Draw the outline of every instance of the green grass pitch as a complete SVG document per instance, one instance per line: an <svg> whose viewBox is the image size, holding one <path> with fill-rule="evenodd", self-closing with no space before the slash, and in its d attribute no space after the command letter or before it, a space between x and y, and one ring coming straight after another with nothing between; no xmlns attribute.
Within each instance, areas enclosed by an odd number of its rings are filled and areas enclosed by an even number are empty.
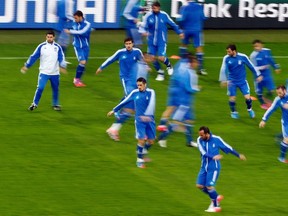
<svg viewBox="0 0 288 216"><path fill-rule="evenodd" d="M45 39L45 31L19 30L1 30L0 39L1 50L0 55L1 119L0 166L0 216L43 216L47 215L72 216L118 216L147 216L168 216L209 215L204 211L210 203L209 198L194 186L200 165L200 154L196 148L186 148L184 134L176 133L169 138L167 149L160 148L156 143L149 153L153 160L144 171L135 167L135 152L134 125L132 119L124 125L121 131L121 142L110 141L105 131L115 119L106 117L107 112L111 110L122 96L122 88L119 81L117 62L110 66L96 77L95 71L105 59L100 57L110 56L123 45L124 31L93 31L91 38L91 56L83 79L88 87L80 89L75 88L72 83L77 62L71 46L68 52L68 58L72 63L68 69L69 74L61 76L60 99L64 111L56 112L51 109L51 87L47 85L40 102L38 109L32 112L27 111L35 92L39 66L38 62L24 75L20 73L20 68L39 43ZM194 132L196 139L198 128L203 125L209 126L214 134L219 135L237 150L246 155L248 161L242 162L232 155L225 155L222 161L222 168L216 190L225 197L221 205L223 210L220 214L224 216L287 215L287 191L288 165L278 162L279 146L274 140L274 136L281 131L280 119L281 115L280 111L274 113L264 129L259 129L258 125L264 112L259 106L259 102L255 101L253 105L256 115L256 119L250 119L245 108L244 97L238 92L237 104L240 116L239 120L230 119L226 89L221 88L218 81L219 71L227 44L231 42L237 43L238 51L249 55L252 50L251 41L256 38L262 39L273 52L277 62L282 65L282 73L274 76L277 85L286 83L288 69L287 60L288 43L287 38L288 30L236 30L206 30L205 35L205 67L209 73L208 77L200 76L199 80L202 90L196 97L196 122ZM156 72L151 72L148 86L156 90L157 101L156 116L157 124L166 103L168 78L163 82L155 82ZM178 54L179 41L174 32L169 32L168 55ZM247 71L252 94L255 96L251 72Z"/></svg>

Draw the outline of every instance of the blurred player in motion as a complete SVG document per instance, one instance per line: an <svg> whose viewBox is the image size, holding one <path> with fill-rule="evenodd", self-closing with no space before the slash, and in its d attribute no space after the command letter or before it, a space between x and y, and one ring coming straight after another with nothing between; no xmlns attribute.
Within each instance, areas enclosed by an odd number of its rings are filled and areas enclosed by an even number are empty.
<svg viewBox="0 0 288 216"><path fill-rule="evenodd" d="M274 68L276 73L278 74L281 72L280 67L280 65L275 62L270 49L266 48L264 48L264 43L260 40L257 39L252 42L254 49L255 50L251 53L250 58L252 62L261 73L262 77L263 75L263 80L260 82L255 82L255 88L258 100L259 100L262 109L266 109L267 110L271 104L272 103L265 103L265 98L263 98L263 91L265 87L268 91L267 95L271 98L275 90L275 85L270 67ZM267 98L266 101L268 102Z"/></svg>
<svg viewBox="0 0 288 216"><path fill-rule="evenodd" d="M183 5L180 9L180 18L178 19L180 27L183 29L184 33L184 38L182 41L182 46L187 47L191 42L192 39L193 41L193 45L195 49L197 58L199 65L197 72L198 74L203 75L207 75L207 73L203 67L204 55L203 45L204 47L203 25L204 21L207 19L204 14L204 10L203 5L198 3L193 0L188 0L188 5Z"/></svg>
<svg viewBox="0 0 288 216"><path fill-rule="evenodd" d="M184 58L180 59L178 63L175 66L175 71L171 77L169 85L168 94L168 100L166 109L163 113L161 119L160 124L157 128L161 133L158 138L158 142L161 147L167 147L167 137L174 131L184 131L186 138L186 145L190 147L197 147L197 143L193 141L193 130L195 119L194 105L195 97L195 93L199 91L198 81L198 77L196 73L198 66L198 62L196 57L190 54L186 54L188 55ZM171 115L171 121L169 119ZM168 122L168 128L166 125Z"/></svg>

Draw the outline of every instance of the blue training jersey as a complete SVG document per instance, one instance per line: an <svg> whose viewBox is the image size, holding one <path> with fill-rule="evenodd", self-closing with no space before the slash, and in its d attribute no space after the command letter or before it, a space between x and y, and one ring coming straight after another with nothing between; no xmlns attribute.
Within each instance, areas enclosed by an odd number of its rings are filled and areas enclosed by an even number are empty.
<svg viewBox="0 0 288 216"><path fill-rule="evenodd" d="M246 71L245 66L247 66L252 72L254 76L254 78L256 78L261 75L259 71L257 70L249 59L245 54L237 52L236 56L230 56L228 55L224 56L222 64L220 71L220 74L219 81L227 81L227 80L232 82L235 84L242 84L246 82Z"/></svg>
<svg viewBox="0 0 288 216"><path fill-rule="evenodd" d="M200 4L196 2L189 2L188 5L185 5L180 8L180 13L181 17L178 19L180 23L179 23L182 28L186 31L202 31L203 29L203 23L205 19L207 19L204 14L204 12L203 5Z"/></svg>
<svg viewBox="0 0 288 216"><path fill-rule="evenodd" d="M272 104L269 108L265 113L262 118L262 120L266 122L269 119L273 112L274 112L280 107L282 111L282 124L288 126L288 109L285 109L283 106L283 105L288 103L288 96L287 94L282 98L281 98L278 96L275 98Z"/></svg>
<svg viewBox="0 0 288 216"><path fill-rule="evenodd" d="M73 22L72 28L70 31L74 38L73 42L73 46L79 48L89 47L90 43L91 24L91 23L87 21L83 17L83 19L81 22L77 23L78 22Z"/></svg>
<svg viewBox="0 0 288 216"><path fill-rule="evenodd" d="M169 16L166 12L162 11L158 13L148 12L144 17L142 26L144 30L148 32L148 44L156 46L159 46L167 43L167 30L168 32L167 25L168 25L178 34L184 33L183 32L179 27Z"/></svg>
<svg viewBox="0 0 288 216"><path fill-rule="evenodd" d="M181 59L175 64L174 68L174 72L170 79L170 81L168 89L169 95L173 95L177 96L178 104L181 105L190 106L192 101L192 96L194 93L199 91L198 84L198 76L196 73L196 71L189 68L189 64L186 59Z"/></svg>
<svg viewBox="0 0 288 216"><path fill-rule="evenodd" d="M140 119L136 117L145 116L152 118L154 121L155 106L156 102L156 98L155 93L153 89L145 88L147 89L143 91L139 91L138 89L133 90L130 94L115 107L113 109L114 112L117 112L127 104L132 101L134 101L135 109L135 119Z"/></svg>
<svg viewBox="0 0 288 216"><path fill-rule="evenodd" d="M280 65L276 63L272 55L272 53L270 49L266 48L262 48L262 50L258 51L253 51L250 56L250 58L252 62L265 78L271 76L271 72L270 67L271 66L275 69L280 69Z"/></svg>
<svg viewBox="0 0 288 216"><path fill-rule="evenodd" d="M220 169L221 165L219 160L214 160L213 157L220 154L220 150L222 150L225 154L231 153L238 157L239 157L239 153L236 151L229 145L219 136L214 135L210 132L210 137L208 140L204 140L200 137L197 138L198 147L201 154L201 168L206 170L207 171L209 170Z"/></svg>
<svg viewBox="0 0 288 216"><path fill-rule="evenodd" d="M135 78L135 73L136 73L133 69L135 68L135 64L139 61L143 59L143 55L141 50L137 48L133 48L129 52L126 48L122 48L117 51L103 63L100 67L101 71L109 65L116 61L119 61L120 72L119 73L121 79L128 80L134 80Z"/></svg>

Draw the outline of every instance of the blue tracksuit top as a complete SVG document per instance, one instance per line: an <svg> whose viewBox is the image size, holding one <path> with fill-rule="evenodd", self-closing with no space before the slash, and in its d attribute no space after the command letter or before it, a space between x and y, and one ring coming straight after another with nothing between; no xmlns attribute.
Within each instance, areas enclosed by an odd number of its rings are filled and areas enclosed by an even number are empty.
<svg viewBox="0 0 288 216"><path fill-rule="evenodd" d="M116 61L119 61L120 70L119 74L121 79L128 80L133 80L135 76L134 76L136 72L133 69L135 68L135 64L139 61L143 59L143 55L141 50L137 48L131 48L133 49L129 51L125 48L122 48L117 51L104 62L100 67L101 71L109 65Z"/></svg>
<svg viewBox="0 0 288 216"><path fill-rule="evenodd" d="M284 108L283 109L283 104L284 104L288 103L288 96L287 94L282 98L281 98L278 96L275 98L272 104L269 108L265 113L262 118L262 120L266 122L269 119L273 112L274 112L280 107L282 111L282 118L281 120L283 125L288 126L288 110Z"/></svg>
<svg viewBox="0 0 288 216"><path fill-rule="evenodd" d="M180 9L181 18L179 19L180 23L180 26L186 31L202 31L203 29L203 22L206 18L207 19L204 14L203 7L204 6L200 4L195 2L189 2L188 5L184 6L183 5Z"/></svg>
<svg viewBox="0 0 288 216"><path fill-rule="evenodd" d="M78 22L73 22L73 26L71 27L74 28L70 30L70 32L73 36L74 38L73 42L73 46L79 48L89 47L90 43L90 42L91 24L83 18L82 22L76 23Z"/></svg>
<svg viewBox="0 0 288 216"><path fill-rule="evenodd" d="M184 33L183 32L179 27L169 16L166 12L162 11L158 13L149 12L144 16L143 21L143 27L148 33L148 44L156 46L163 44L162 45L167 43L167 25L168 25L178 34Z"/></svg>
<svg viewBox="0 0 288 216"><path fill-rule="evenodd" d="M209 140L204 140L200 137L197 138L198 147L201 154L201 169L205 169L206 171L210 170L219 169L221 168L220 160L214 160L213 157L219 154L221 149L225 154L231 153L238 157L239 157L239 153L236 151L229 145L219 136L213 135L211 132Z"/></svg>
<svg viewBox="0 0 288 216"><path fill-rule="evenodd" d="M272 55L272 53L270 49L266 48L262 48L262 50L260 51L253 51L250 56L250 58L252 62L261 73L262 76L263 74L263 77L271 76L271 72L270 67L271 66L275 69L280 69L280 65L276 64Z"/></svg>
<svg viewBox="0 0 288 216"><path fill-rule="evenodd" d="M150 117L154 119L154 118L156 99L155 93L153 89L145 88L147 89L143 91L139 91L138 89L133 90L130 94L115 107L113 109L114 112L117 112L127 104L132 101L134 101L135 107L135 119L137 120L139 116L146 116Z"/></svg>
<svg viewBox="0 0 288 216"><path fill-rule="evenodd" d="M220 74L219 81L227 81L227 80L240 85L246 82L246 71L245 66L246 66L252 71L255 78L256 78L261 75L259 71L257 70L249 59L246 54L241 53L237 53L235 57L233 56L226 55L223 59L222 65L220 70Z"/></svg>
<svg viewBox="0 0 288 216"><path fill-rule="evenodd" d="M168 91L170 95L177 95L180 105L190 106L192 101L192 97L191 97L194 93L199 91L198 86L198 77L195 71L192 70L185 59L181 59L175 66L174 68L174 72L171 78L170 79L169 89Z"/></svg>

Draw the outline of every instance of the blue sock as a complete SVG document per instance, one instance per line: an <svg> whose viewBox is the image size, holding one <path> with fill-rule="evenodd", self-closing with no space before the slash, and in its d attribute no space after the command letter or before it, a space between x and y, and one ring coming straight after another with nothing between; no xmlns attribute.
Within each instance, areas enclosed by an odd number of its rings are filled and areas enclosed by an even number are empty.
<svg viewBox="0 0 288 216"><path fill-rule="evenodd" d="M188 51L187 47L179 47L179 56L182 58L186 58L187 56Z"/></svg>
<svg viewBox="0 0 288 216"><path fill-rule="evenodd" d="M126 120L130 118L131 116L131 114L126 112L121 112L121 113L117 115L117 118L116 123L118 123L122 124L126 122Z"/></svg>
<svg viewBox="0 0 288 216"><path fill-rule="evenodd" d="M207 191L209 192L208 193L211 200L213 201L214 207L217 207L218 205L217 198L218 194L215 189L211 189Z"/></svg>
<svg viewBox="0 0 288 216"><path fill-rule="evenodd" d="M80 79L81 79L82 76L85 69L85 65L81 64L78 64L77 68L76 69L76 74L75 78Z"/></svg>
<svg viewBox="0 0 288 216"><path fill-rule="evenodd" d="M203 69L203 59L204 53L200 52L197 52L196 55L199 65L198 67L200 71L201 70Z"/></svg>
<svg viewBox="0 0 288 216"><path fill-rule="evenodd" d="M155 60L154 62L153 60L153 65L157 72L158 71L161 69L161 66L159 62L157 61L159 60Z"/></svg>
<svg viewBox="0 0 288 216"><path fill-rule="evenodd" d="M168 119L166 118L161 118L160 121L160 125L166 125L168 121Z"/></svg>
<svg viewBox="0 0 288 216"><path fill-rule="evenodd" d="M164 62L164 63L167 67L171 67L171 64L168 58L166 56Z"/></svg>
<svg viewBox="0 0 288 216"><path fill-rule="evenodd" d="M229 101L229 104L231 112L235 112L236 110L236 102L234 101Z"/></svg>
<svg viewBox="0 0 288 216"><path fill-rule="evenodd" d="M247 100L246 98L246 101L245 101L247 105L247 109L250 110L252 107L252 99L251 98Z"/></svg>
<svg viewBox="0 0 288 216"><path fill-rule="evenodd" d="M282 141L280 145L280 158L281 158L285 159L288 146L288 144L287 144Z"/></svg>
<svg viewBox="0 0 288 216"><path fill-rule="evenodd" d="M193 126L189 124L187 124L185 125L186 131L185 132L186 140L187 144L190 144L193 139L192 135L193 131Z"/></svg>
<svg viewBox="0 0 288 216"><path fill-rule="evenodd" d="M170 123L168 126L168 130L164 132L163 132L159 135L158 140L165 140L173 131L173 127Z"/></svg>
<svg viewBox="0 0 288 216"><path fill-rule="evenodd" d="M209 195L208 191L209 190L205 187L201 189L202 192Z"/></svg>
<svg viewBox="0 0 288 216"><path fill-rule="evenodd" d="M147 151L148 150L150 149L152 145L147 142L146 142L144 147Z"/></svg>
<svg viewBox="0 0 288 216"><path fill-rule="evenodd" d="M137 152L137 157L141 159L143 159L143 146L142 146L139 144L137 144L137 150L136 148Z"/></svg>
<svg viewBox="0 0 288 216"><path fill-rule="evenodd" d="M263 99L263 95L261 94L257 94L257 97L261 105L265 103Z"/></svg>

